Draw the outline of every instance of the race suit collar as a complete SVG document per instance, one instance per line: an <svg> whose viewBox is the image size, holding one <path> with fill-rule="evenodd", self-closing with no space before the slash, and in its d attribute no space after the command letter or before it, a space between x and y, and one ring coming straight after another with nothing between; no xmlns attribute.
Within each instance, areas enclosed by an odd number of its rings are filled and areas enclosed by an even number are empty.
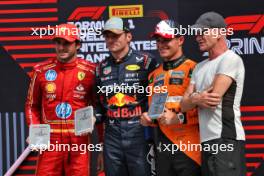
<svg viewBox="0 0 264 176"><path fill-rule="evenodd" d="M163 69L166 70L174 69L175 68L182 64L186 59L187 58L183 55L178 58L174 60L165 62L163 64Z"/></svg>
<svg viewBox="0 0 264 176"><path fill-rule="evenodd" d="M130 55L132 54L133 49L131 48L129 48L129 50L127 54L121 59L120 58L120 62L118 62L118 64L124 62L128 60ZM115 59L111 53L112 62L113 61L115 63L117 63Z"/></svg>

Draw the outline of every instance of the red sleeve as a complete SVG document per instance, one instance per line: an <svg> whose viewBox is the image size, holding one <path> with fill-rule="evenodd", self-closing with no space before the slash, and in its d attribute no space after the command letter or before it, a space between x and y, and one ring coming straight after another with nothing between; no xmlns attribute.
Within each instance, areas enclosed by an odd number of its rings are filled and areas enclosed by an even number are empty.
<svg viewBox="0 0 264 176"><path fill-rule="evenodd" d="M25 105L25 109L26 119L28 125L33 124L40 124L41 105L41 92L39 78L38 73L35 69L33 73L33 74L29 88L27 97Z"/></svg>
<svg viewBox="0 0 264 176"><path fill-rule="evenodd" d="M96 125L99 141L101 143L103 143L104 135L104 123L97 123ZM95 75L94 82L93 97L93 104L94 102L93 106L95 107L95 110L99 104L99 100L100 101L98 97L99 97L98 95L95 87L97 86L96 77ZM94 72L95 70L95 74L96 76L96 71L97 71L95 68Z"/></svg>
<svg viewBox="0 0 264 176"><path fill-rule="evenodd" d="M96 64L93 64L90 69L93 73L93 81L91 85L92 87L90 95L91 95L91 101L92 99L91 103L94 108L95 114L95 118L96 116L96 111L98 107L99 103L99 100L98 95L96 89L96 75L95 77L96 73ZM101 123L96 123L96 127L99 140L100 144L101 143L103 142L104 134L104 123L100 122Z"/></svg>

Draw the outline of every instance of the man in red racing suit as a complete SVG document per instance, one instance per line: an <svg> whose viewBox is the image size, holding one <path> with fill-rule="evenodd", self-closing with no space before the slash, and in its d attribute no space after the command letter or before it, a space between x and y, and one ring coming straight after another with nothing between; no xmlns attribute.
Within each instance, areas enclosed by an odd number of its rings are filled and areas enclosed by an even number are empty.
<svg viewBox="0 0 264 176"><path fill-rule="evenodd" d="M76 57L77 51L80 47L80 41L79 36L73 33L74 29L78 30L75 25L66 24L62 24L57 27L62 31L69 28L69 32L56 34L54 38L53 38L57 55L57 58L53 58L42 64L35 66L27 98L25 111L28 125L35 124L49 124L51 129L50 139L50 143L58 146L60 144L66 144L67 147L57 149L45 151L39 155L37 167L36 175L81 175L88 176L90 175L89 160L90 155L88 149L87 149L90 142L90 134L85 134L81 136L76 136L74 133L74 114L75 110L91 105L92 90L93 90L95 74L94 75L95 65L91 63ZM100 150L101 146L96 146L95 150Z"/></svg>

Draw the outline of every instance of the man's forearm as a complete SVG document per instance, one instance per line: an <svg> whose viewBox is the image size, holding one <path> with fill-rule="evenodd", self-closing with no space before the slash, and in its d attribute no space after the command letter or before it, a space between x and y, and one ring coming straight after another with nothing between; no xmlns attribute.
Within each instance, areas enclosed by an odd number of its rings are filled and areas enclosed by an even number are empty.
<svg viewBox="0 0 264 176"><path fill-rule="evenodd" d="M193 103L191 97L184 97L181 102L180 104L181 108L181 112L185 112L192 109L196 107L196 104Z"/></svg>
<svg viewBox="0 0 264 176"><path fill-rule="evenodd" d="M184 112L185 112L192 109L196 107L196 105L194 102L193 104L192 97L196 94L195 90L195 86L194 84L190 84L187 89L180 104L181 111Z"/></svg>

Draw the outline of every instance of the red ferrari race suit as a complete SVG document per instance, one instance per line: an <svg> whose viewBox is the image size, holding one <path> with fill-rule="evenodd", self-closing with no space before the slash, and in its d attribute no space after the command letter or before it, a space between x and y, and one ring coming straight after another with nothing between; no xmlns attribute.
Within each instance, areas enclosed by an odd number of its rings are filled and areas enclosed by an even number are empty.
<svg viewBox="0 0 264 176"><path fill-rule="evenodd" d="M27 121L28 125L33 124L49 124L51 128L51 132L50 143L58 146L58 144L67 144L71 148L63 151L57 150L48 150L39 155L37 167L36 175L61 175L65 174L70 176L79 175L90 176L89 160L90 156L88 149L88 144L90 144L90 135L82 136L75 136L74 131L74 114L75 110L91 105L95 74L95 65L84 60L77 58L72 63L62 63L54 58L42 64L35 66L29 90L25 108Z"/></svg>

